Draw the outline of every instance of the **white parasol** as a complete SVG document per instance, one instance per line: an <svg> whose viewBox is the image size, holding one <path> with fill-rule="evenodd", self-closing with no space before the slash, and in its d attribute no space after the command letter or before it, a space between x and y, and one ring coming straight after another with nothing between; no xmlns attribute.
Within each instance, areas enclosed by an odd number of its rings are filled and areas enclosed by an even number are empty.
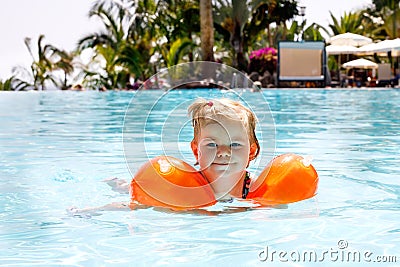
<svg viewBox="0 0 400 267"><path fill-rule="evenodd" d="M359 48L360 51L366 53L373 53L388 52L398 50L400 50L400 40L398 37L397 39L389 40L385 40L380 42L368 44L363 46Z"/></svg>
<svg viewBox="0 0 400 267"><path fill-rule="evenodd" d="M378 64L369 60L363 59L357 59L344 63L343 66L345 68L357 68L372 69L376 69L378 68Z"/></svg>
<svg viewBox="0 0 400 267"><path fill-rule="evenodd" d="M359 52L360 51L358 47L347 45L328 45L330 46L326 46L326 51L328 55L333 55L350 54L355 54Z"/></svg>
<svg viewBox="0 0 400 267"><path fill-rule="evenodd" d="M329 43L333 45L341 45L360 46L365 45L371 43L372 43L372 39L361 35L347 32L343 34L339 34L330 38Z"/></svg>

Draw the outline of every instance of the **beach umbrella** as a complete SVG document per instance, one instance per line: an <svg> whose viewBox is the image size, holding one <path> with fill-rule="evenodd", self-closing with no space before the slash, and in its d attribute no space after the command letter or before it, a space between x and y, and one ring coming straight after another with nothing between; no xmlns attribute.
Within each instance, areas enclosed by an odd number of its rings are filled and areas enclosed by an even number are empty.
<svg viewBox="0 0 400 267"><path fill-rule="evenodd" d="M344 63L343 66L345 68L357 68L372 69L376 69L378 68L378 64L369 60L363 59L357 59Z"/></svg>
<svg viewBox="0 0 400 267"><path fill-rule="evenodd" d="M341 45L360 46L365 45L371 43L372 43L372 39L364 36L363 35L355 34L347 32L343 34L339 34L330 38L329 43L333 45Z"/></svg>
<svg viewBox="0 0 400 267"><path fill-rule="evenodd" d="M326 51L328 55L334 55L351 54L355 54L359 52L359 48L349 45L330 45L326 46Z"/></svg>
<svg viewBox="0 0 400 267"><path fill-rule="evenodd" d="M366 53L375 53L388 52L398 50L400 50L400 40L398 37L397 39L380 41L380 42L368 44L363 46L359 48L359 51Z"/></svg>

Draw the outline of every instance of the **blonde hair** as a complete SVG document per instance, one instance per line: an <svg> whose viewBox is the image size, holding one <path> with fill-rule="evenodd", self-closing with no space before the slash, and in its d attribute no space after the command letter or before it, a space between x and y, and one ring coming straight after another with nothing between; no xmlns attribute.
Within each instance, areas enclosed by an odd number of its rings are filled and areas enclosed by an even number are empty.
<svg viewBox="0 0 400 267"><path fill-rule="evenodd" d="M224 118L241 121L248 132L250 144L256 143L257 151L252 159L256 158L260 150L260 146L257 138L255 132L257 118L251 110L238 102L227 98L207 100L202 98L199 98L192 103L188 108L189 115L192 119L192 125L194 129L194 136L193 141L197 143L197 137L200 133L201 129L209 124L216 123L219 118Z"/></svg>

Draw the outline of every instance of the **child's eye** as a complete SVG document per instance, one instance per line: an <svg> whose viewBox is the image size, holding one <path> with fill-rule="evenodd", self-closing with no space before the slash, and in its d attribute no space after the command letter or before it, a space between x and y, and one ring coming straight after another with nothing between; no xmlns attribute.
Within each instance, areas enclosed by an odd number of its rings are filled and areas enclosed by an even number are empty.
<svg viewBox="0 0 400 267"><path fill-rule="evenodd" d="M237 148L243 146L239 143L232 143L230 146L234 148Z"/></svg>
<svg viewBox="0 0 400 267"><path fill-rule="evenodd" d="M211 148L217 147L217 144L212 142L211 143L207 143L207 147L213 147Z"/></svg>

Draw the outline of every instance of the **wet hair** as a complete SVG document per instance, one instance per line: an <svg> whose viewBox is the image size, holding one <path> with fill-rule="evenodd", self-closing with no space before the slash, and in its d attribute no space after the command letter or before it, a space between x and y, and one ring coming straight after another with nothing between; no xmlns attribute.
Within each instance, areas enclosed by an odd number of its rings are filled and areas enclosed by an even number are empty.
<svg viewBox="0 0 400 267"><path fill-rule="evenodd" d="M192 125L194 129L194 136L193 141L197 143L197 138L200 134L201 129L206 126L213 123L218 123L219 119L223 118L225 119L238 120L242 122L248 133L250 144L256 143L257 150L254 156L251 160L255 159L258 155L260 151L260 146L257 138L255 132L257 118L251 110L238 102L227 98L207 100L202 98L199 98L192 103L188 108L188 113L192 120Z"/></svg>

